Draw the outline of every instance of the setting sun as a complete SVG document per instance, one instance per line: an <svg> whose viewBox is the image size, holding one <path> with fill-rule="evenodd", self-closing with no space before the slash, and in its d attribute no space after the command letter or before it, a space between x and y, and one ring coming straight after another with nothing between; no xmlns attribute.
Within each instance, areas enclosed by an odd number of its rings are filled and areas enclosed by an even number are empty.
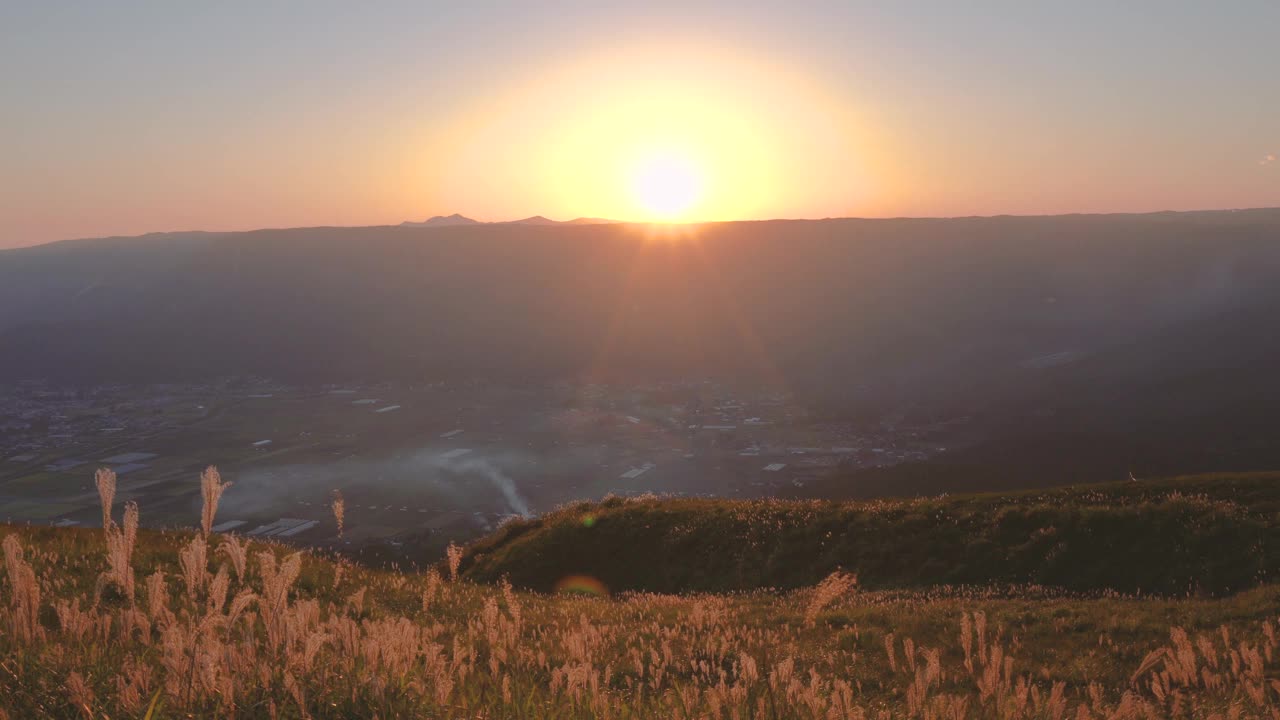
<svg viewBox="0 0 1280 720"><path fill-rule="evenodd" d="M596 217L643 222L686 223L848 212L844 208L869 208L893 181L894 172L872 126L857 119L847 100L797 70L732 51L669 44L629 46L532 69L469 110L410 154L420 175L404 184L405 202L430 195L434 207L458 209L489 219L537 214L555 218Z"/></svg>
<svg viewBox="0 0 1280 720"><path fill-rule="evenodd" d="M663 221L679 220L692 210L701 198L705 180L697 165L688 157L675 153L658 153L643 158L633 170L632 191L636 203L648 219Z"/></svg>

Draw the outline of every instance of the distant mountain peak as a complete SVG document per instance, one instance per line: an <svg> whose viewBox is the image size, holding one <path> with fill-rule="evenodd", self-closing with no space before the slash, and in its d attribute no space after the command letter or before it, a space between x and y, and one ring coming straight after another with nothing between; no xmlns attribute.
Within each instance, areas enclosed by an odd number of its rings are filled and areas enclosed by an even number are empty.
<svg viewBox="0 0 1280 720"><path fill-rule="evenodd" d="M478 221L456 213L448 216L435 216L421 222L413 221L406 221L401 223L401 227L443 227L473 225L528 225L545 226L611 224L618 222L613 220L588 217L582 217L566 221L553 220L541 215L536 215L517 220L493 222Z"/></svg>
<svg viewBox="0 0 1280 720"><path fill-rule="evenodd" d="M598 218L586 217L582 217L566 221L558 221L550 219L540 215L536 215L530 217L505 223L503 224L548 225L581 225L604 224L613 224L619 221Z"/></svg>
<svg viewBox="0 0 1280 720"><path fill-rule="evenodd" d="M565 224L576 225L612 224L618 224L623 221L612 220L604 218L586 217L580 217L566 222Z"/></svg>
<svg viewBox="0 0 1280 720"><path fill-rule="evenodd" d="M422 222L405 221L400 225L404 227L439 227L481 224L477 221L457 213L446 216L434 216Z"/></svg>

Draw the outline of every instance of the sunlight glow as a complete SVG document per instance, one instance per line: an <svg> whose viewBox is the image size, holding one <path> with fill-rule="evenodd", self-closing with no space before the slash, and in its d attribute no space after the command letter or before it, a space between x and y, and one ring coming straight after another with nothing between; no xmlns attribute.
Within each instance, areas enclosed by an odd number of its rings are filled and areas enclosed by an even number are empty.
<svg viewBox="0 0 1280 720"><path fill-rule="evenodd" d="M816 85L812 78L777 64L723 50L663 43L574 58L561 65L532 69L509 87L488 96L414 153L422 179L406 183L407 192L429 199L438 212L461 212L487 220L540 214L559 219L586 217L669 224L795 216L829 216L865 212L882 184L869 181L874 174L890 178L892 164L881 158L885 147L844 102Z"/></svg>
<svg viewBox="0 0 1280 720"><path fill-rule="evenodd" d="M652 155L642 159L634 171L632 190L637 203L649 220L670 221L682 219L699 201L703 193L704 178L698 167L686 156L672 152Z"/></svg>

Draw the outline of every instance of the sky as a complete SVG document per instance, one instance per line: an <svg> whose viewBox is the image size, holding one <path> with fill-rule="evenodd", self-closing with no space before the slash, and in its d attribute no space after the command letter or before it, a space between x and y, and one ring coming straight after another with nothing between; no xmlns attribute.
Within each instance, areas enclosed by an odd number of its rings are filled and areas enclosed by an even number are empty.
<svg viewBox="0 0 1280 720"><path fill-rule="evenodd" d="M869 217L1114 212L1280 206L1280 4L1272 0L1208 2L856 2L424 2L66 2L0 2L0 247L157 231L391 224L457 212L485 221L534 215L672 221L851 216Z"/></svg>

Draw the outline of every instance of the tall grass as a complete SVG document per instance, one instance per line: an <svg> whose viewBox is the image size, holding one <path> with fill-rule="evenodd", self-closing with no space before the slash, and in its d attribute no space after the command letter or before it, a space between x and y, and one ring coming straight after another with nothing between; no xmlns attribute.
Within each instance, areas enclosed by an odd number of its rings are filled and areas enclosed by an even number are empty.
<svg viewBox="0 0 1280 720"><path fill-rule="evenodd" d="M938 594L857 592L854 577L836 574L815 587L782 594L593 597L529 595L504 583L485 587L455 577L459 550L449 552L449 583L436 570L410 575L377 572L278 546L209 534L218 494L206 493L200 533L138 536L136 504L126 504L122 525L101 535L43 529L9 533L3 540L5 580L0 590L0 717L483 718L933 718L1280 718L1280 673L1275 612L1273 593L1235 601L1179 601L1204 616L1229 610L1240 614L1213 629L1164 625L1162 642L1126 623L1117 608L1159 619L1183 611L1173 600L1073 600L1045 592L1011 606L995 591L959 590ZM94 557L83 554L86 542L103 543ZM1084 625L1107 628L1093 637Z"/></svg>
<svg viewBox="0 0 1280 720"><path fill-rule="evenodd" d="M331 509L334 516L340 539L343 535L344 529L345 507L345 501L342 495L339 491L335 490L331 502Z"/></svg>
<svg viewBox="0 0 1280 720"><path fill-rule="evenodd" d="M101 468L96 471L95 478L95 485L99 495L102 512L102 526L106 531L112 524L112 508L116 487L117 476L114 471L106 468Z"/></svg>
<svg viewBox="0 0 1280 720"><path fill-rule="evenodd" d="M201 485L202 505L201 527L203 534L207 539L211 531L219 502L224 491L231 486L231 483L223 483L220 475L215 467L209 466L200 476Z"/></svg>

